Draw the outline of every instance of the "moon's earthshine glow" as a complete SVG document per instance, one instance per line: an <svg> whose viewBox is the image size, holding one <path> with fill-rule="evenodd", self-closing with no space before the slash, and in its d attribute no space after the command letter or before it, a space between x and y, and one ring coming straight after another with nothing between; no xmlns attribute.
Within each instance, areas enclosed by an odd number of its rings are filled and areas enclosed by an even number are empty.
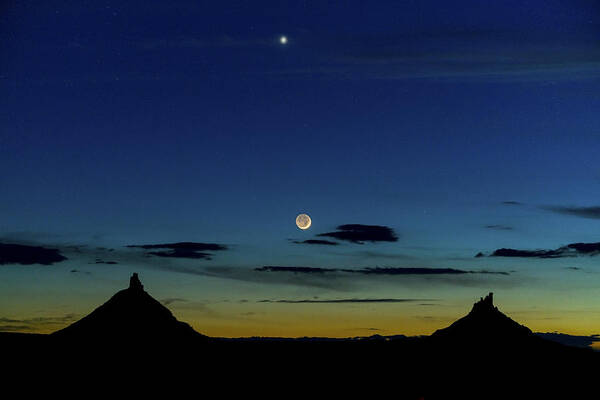
<svg viewBox="0 0 600 400"><path fill-rule="evenodd" d="M306 214L302 213L304 214L299 214L296 218L296 224L300 229L305 230L309 228L311 226L312 222L311 218Z"/></svg>

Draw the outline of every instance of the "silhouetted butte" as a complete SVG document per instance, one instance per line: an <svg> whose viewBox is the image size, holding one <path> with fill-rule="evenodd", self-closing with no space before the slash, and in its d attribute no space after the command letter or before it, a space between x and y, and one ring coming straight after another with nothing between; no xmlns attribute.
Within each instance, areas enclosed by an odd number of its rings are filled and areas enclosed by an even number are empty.
<svg viewBox="0 0 600 400"><path fill-rule="evenodd" d="M74 340L87 340L92 339L113 344L124 344L132 340L138 342L173 340L179 341L206 338L197 332L186 323L178 321L169 310L145 291L137 273L131 275L129 287L118 292L105 303L86 316L67 327L51 334L56 337Z"/></svg>
<svg viewBox="0 0 600 400"><path fill-rule="evenodd" d="M533 335L530 329L516 322L500 311L493 303L493 293L490 292L485 298L480 298L480 300L474 304L468 315L459 319L449 326L445 328L437 330L432 334L432 338L450 338L473 341L481 341L493 339L503 341L516 340L525 338ZM494 343L489 343L489 345L494 345Z"/></svg>

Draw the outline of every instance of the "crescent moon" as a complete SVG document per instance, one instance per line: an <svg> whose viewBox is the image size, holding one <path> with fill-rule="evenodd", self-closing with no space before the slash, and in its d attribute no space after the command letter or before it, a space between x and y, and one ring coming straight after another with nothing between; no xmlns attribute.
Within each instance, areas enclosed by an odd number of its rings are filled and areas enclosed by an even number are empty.
<svg viewBox="0 0 600 400"><path fill-rule="evenodd" d="M299 214L296 218L296 224L299 229L304 230L309 229L312 223L311 217L306 214L302 213L304 214Z"/></svg>

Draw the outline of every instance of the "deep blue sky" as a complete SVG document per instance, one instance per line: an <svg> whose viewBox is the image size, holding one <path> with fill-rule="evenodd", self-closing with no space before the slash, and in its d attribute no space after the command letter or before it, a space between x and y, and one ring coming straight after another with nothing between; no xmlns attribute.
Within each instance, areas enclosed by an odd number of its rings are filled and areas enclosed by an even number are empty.
<svg viewBox="0 0 600 400"><path fill-rule="evenodd" d="M573 242L599 242L600 166L600 6L592 0L476 2L472 1L330 2L56 1L5 2L0 8L0 234L3 242L55 246L82 245L121 248L126 245L188 241L226 244L230 249L208 260L196 260L188 268L251 267L263 265L445 267L535 271L536 278L526 284L544 288L547 268L542 260L471 258L480 251L487 255L499 248L554 249ZM388 226L400 237L396 243L343 244L334 248L295 244L348 223ZM299 211L311 214L314 227L303 233L294 226L294 219ZM2 268L15 285L33 269L21 266ZM585 256L551 267L558 271L576 261L593 267L596 259ZM579 282L566 270L550 282ZM496 284L476 283L470 296ZM566 289L569 297L581 292L574 283ZM123 277L134 267L121 260ZM171 282L168 270L156 280ZM471 302L462 292L457 301ZM220 290L229 291L226 278ZM286 46L277 40L286 34ZM576 304L586 304L587 294Z"/></svg>

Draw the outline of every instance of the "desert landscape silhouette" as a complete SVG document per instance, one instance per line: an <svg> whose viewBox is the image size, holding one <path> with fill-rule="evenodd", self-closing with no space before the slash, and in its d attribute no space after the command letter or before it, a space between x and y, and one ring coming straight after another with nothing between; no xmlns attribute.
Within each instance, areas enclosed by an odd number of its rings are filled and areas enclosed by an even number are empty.
<svg viewBox="0 0 600 400"><path fill-rule="evenodd" d="M468 314L429 336L379 335L343 339L323 338L226 338L210 337L197 332L184 322L178 321L166 307L152 297L144 288L137 273L133 273L127 288L118 292L88 315L66 327L50 334L0 333L0 342L7 358L16 365L51 360L56 369L44 371L44 380L64 372L62 365L77 365L74 376L111 372L105 378L105 389L129 379L159 379L172 382L200 374L208 388L236 383L230 391L241 396L243 389L235 385L252 385L267 378L263 394L272 395L292 387L305 395L325 394L346 395L382 393L393 390L398 398L494 398L498 396L525 398L553 397L559 393L584 394L593 389L595 372L600 355L589 348L573 347L545 339L505 315L494 305L492 292L476 301Z"/></svg>

